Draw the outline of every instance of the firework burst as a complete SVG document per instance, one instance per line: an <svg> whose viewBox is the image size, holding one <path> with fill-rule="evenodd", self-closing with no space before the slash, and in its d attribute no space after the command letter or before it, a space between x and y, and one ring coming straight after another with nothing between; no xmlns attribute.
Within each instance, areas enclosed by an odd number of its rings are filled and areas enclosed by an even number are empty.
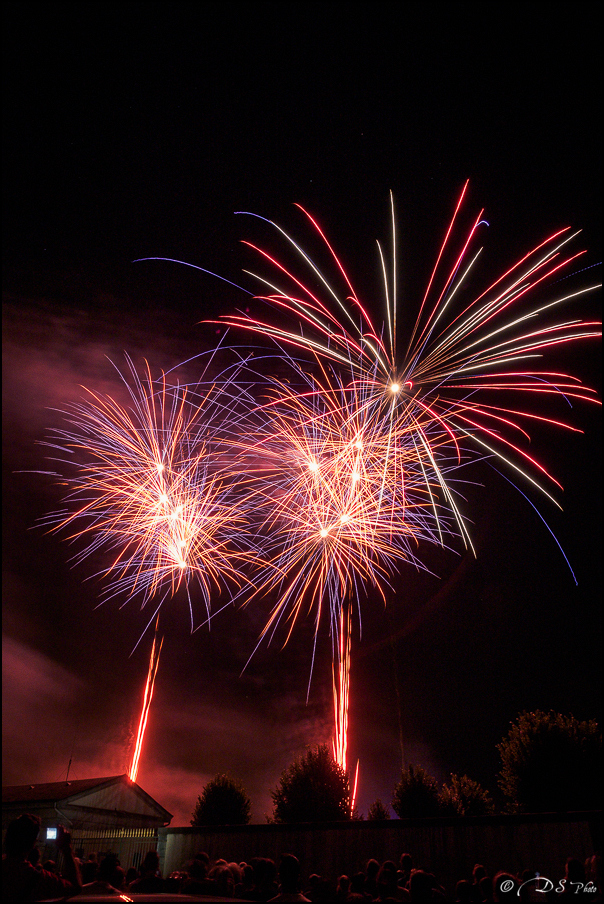
<svg viewBox="0 0 604 904"><path fill-rule="evenodd" d="M416 548L421 541L442 544L450 529L448 513L436 500L437 480L431 464L438 448L443 456L448 435L433 438L429 454L417 446L414 431L401 420L394 421L382 406L366 395L367 385L361 381L347 386L332 372L318 364L320 374L312 376L290 359L291 368L297 373L298 386L274 378L268 391L271 399L255 411L261 421L254 434L249 429L242 455L249 492L255 496L255 507L262 520L261 531L263 552L269 562L258 582L265 592L279 587L278 599L262 635L272 634L285 615L289 623L288 638L301 611L313 609L317 629L327 606L333 638L338 638L342 602L352 593L358 599L363 587L372 586L385 598L383 587L402 560L423 568Z"/></svg>
<svg viewBox="0 0 604 904"><path fill-rule="evenodd" d="M393 210L391 265L379 244L387 323L379 330L318 223L303 211L332 263L334 275L328 278L291 236L268 220L302 265L303 275L254 245L270 274L251 274L264 285L260 298L277 310L280 322L256 318L247 312L222 320L277 343L280 376L266 377L250 367L248 350L226 377L188 387L138 375L131 363L127 406L94 393L67 413L71 428L56 431L51 444L60 450L61 478L68 488L65 509L47 519L53 529L69 530L71 540L80 544L76 562L101 551L110 562L102 568L106 599L119 595L155 603L149 626L165 600L184 587L194 628L191 587L198 586L209 621L212 593L254 584L254 596L269 592L275 600L261 637L270 640L285 622L287 641L301 613L313 613L316 639L321 622L329 622L332 640L336 759L346 765L352 616L360 622L360 597L372 588L385 600L385 587L405 563L424 570L421 548L427 543L446 547L457 536L471 549L472 540L457 485L460 466L481 458L552 500L559 483L527 448L532 424L577 429L549 412L549 402L596 401L594 392L576 378L540 361L564 345L600 335L599 325L557 313L596 286L559 292L581 256L568 250L575 235L565 228L542 241L478 294L474 289L480 254L475 242L485 224L481 211L459 238L458 224L468 185L464 186L412 328L404 342L397 333L397 253ZM149 702L159 655L154 643L149 670ZM243 573L250 563L255 567L251 582ZM283 326L284 317L296 319L296 327Z"/></svg>
<svg viewBox="0 0 604 904"><path fill-rule="evenodd" d="M148 369L141 379L130 361L130 382L124 377L131 404L124 405L90 391L85 402L73 405L67 413L70 430L57 429L50 444L61 451L62 482L68 486L64 509L51 515L46 521L54 530L69 531L69 539L80 546L73 560L78 563L100 550L110 559L99 575L105 582L103 598L139 596L143 607L152 599L160 599L152 620L163 602L184 586L188 598L192 629L195 623L189 585L196 583L209 615L211 591L223 589L230 582L243 586L242 567L247 555L248 519L243 500L235 498L225 470L220 463L220 434L216 420L225 416L226 404L213 385L193 392L185 386L169 385L165 376L154 382Z"/></svg>
<svg viewBox="0 0 604 904"><path fill-rule="evenodd" d="M383 273L387 325L382 331L375 328L367 306L362 303L329 241L314 218L303 211L328 251L335 266L335 278L329 281L300 245L275 223L270 222L302 262L311 279L305 281L270 254L251 245L272 268L274 278L252 273L271 293L258 296L285 315L295 318L302 328L289 329L247 314L223 317L224 321L321 357L364 386L363 393L377 401L391 394L393 401L391 419L415 419L418 446L428 446L422 424L433 422L455 442L466 440L483 456L495 457L501 464L555 502L548 486L561 486L542 464L520 444L531 424L544 423L573 431L576 427L543 413L545 398L596 402L595 393L574 376L538 365L542 357L565 345L601 335L600 323L584 322L575 317L560 320L557 313L600 285L559 292L559 285L584 252L568 251L577 234L563 228L537 245L476 296L470 288L482 250L474 248L480 229L487 225L481 211L458 240L455 227L468 189L465 185L448 228L419 310L418 318L405 343L397 335L397 258L393 212L392 265L388 269L384 252L378 244ZM469 534L459 512L453 507L460 532L469 542ZM442 493L453 503L442 480Z"/></svg>
<svg viewBox="0 0 604 904"><path fill-rule="evenodd" d="M383 585L404 560L422 568L416 545L423 541L440 542L454 531L472 548L470 532L450 476L470 458L482 458L530 485L558 506L550 488L561 485L527 448L530 426L538 423L575 431L572 425L546 412L545 400L596 401L595 393L571 375L540 365L540 360L564 345L601 335L600 324L557 318L560 310L599 286L557 291L582 254L567 250L576 235L564 228L538 244L477 295L470 290L481 252L475 241L485 223L481 211L459 241L456 228L468 184L461 193L419 308L418 318L405 343L397 335L396 231L392 204L392 262L389 268L379 243L387 317L384 329L378 330L318 222L300 207L330 255L336 276L328 279L299 243L268 219L308 274L301 277L268 252L250 244L272 271L272 275L250 274L262 283L265 293L257 296L279 312L281 323L244 314L224 317L224 322L289 346L306 360L295 367L310 385L295 393L288 384L274 387L277 398L266 406L272 416L262 443L265 457L280 462L265 496L271 510L268 549L277 570L280 594L263 633L272 632L287 610L291 629L304 605L314 606L317 629L325 598L329 603L334 655L335 758L346 763L350 658L348 598L359 598L359 585L372 584L383 594ZM293 330L283 326L283 315L297 322ZM318 366L319 378L305 376Z"/></svg>

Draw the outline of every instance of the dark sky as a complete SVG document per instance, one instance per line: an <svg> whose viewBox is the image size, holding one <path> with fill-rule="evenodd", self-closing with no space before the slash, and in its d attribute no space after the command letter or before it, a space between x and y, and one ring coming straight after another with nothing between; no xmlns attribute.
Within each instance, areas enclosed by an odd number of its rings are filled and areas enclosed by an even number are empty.
<svg viewBox="0 0 604 904"><path fill-rule="evenodd" d="M586 267L601 257L601 122L599 6L593 3L516 4L432 3L18 3L7 3L4 31L4 642L4 783L60 781L73 754L72 779L126 772L147 664L148 640L129 656L148 618L134 603L97 605L100 588L84 565L70 568L70 546L36 528L36 520L59 505L58 490L46 476L22 472L47 468L39 441L61 419L55 410L81 398L81 386L116 392L112 361L148 359L158 373L212 346L216 331L199 320L235 310L242 295L204 274L160 262L131 263L146 256L174 257L205 267L237 282L250 259L240 240L258 238L257 224L234 211L257 212L304 236L296 201L318 216L360 292L380 319L382 300L375 239L388 239L389 190L396 200L403 296L414 311L461 187L470 178L469 209L486 209L486 281L559 226L581 228ZM360 759L360 811L378 796L388 802L404 756L444 780L451 772L468 773L494 790L499 763L495 747L519 711L541 707L601 719L600 424L596 406L577 405L571 416L584 433L536 433L534 447L564 485L563 514L543 503L540 508L573 563L578 588L545 527L520 495L486 468L476 475L486 486L469 494L478 557L430 554L439 579L403 572L385 610L376 598L364 602L363 638L353 643L350 755ZM224 611L208 631L190 634L184 602L176 598L165 616L166 639L138 782L184 825L205 782L219 770L239 776L252 796L254 820L262 821L281 772L306 745L331 740L330 638L321 635L308 705L306 696L312 644L312 625L301 625L287 647L261 648L241 678L269 604ZM578 376L599 389L599 352L594 342L562 357ZM600 316L596 294L580 308L586 320Z"/></svg>

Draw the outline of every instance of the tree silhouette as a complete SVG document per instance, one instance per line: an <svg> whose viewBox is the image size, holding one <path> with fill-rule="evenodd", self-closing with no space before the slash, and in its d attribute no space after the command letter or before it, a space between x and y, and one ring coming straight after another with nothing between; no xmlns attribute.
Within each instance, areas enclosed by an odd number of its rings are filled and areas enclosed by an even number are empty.
<svg viewBox="0 0 604 904"><path fill-rule="evenodd" d="M439 795L440 807L443 815L469 816L481 816L493 813L495 808L492 799L486 790L477 782L465 775L461 776L452 774L450 780L450 785L444 784Z"/></svg>
<svg viewBox="0 0 604 904"><path fill-rule="evenodd" d="M602 784L601 759L602 737L598 725L594 720L581 722L571 715L567 716L553 712L521 712L505 738L497 745L502 761L502 768L499 774L499 786L509 801L509 809L513 811L536 812L582 810L600 808Z"/></svg>
<svg viewBox="0 0 604 904"><path fill-rule="evenodd" d="M369 807L367 819L370 821L378 821L390 819L389 808L383 804L380 798L379 798L374 801L374 803Z"/></svg>
<svg viewBox="0 0 604 904"><path fill-rule="evenodd" d="M338 821L351 819L350 806L350 793L348 776L333 759L326 745L319 745L295 760L282 774L277 789L271 792L274 806L273 817L275 823L316 822Z"/></svg>
<svg viewBox="0 0 604 904"><path fill-rule="evenodd" d="M190 822L192 826L208 826L248 824L250 820L251 801L241 783L225 774L218 774L204 786L202 793L198 798Z"/></svg>
<svg viewBox="0 0 604 904"><path fill-rule="evenodd" d="M439 793L436 780L431 776L420 766L411 765L402 771L401 778L394 789L391 805L395 813L401 818L435 817L439 815L440 811Z"/></svg>

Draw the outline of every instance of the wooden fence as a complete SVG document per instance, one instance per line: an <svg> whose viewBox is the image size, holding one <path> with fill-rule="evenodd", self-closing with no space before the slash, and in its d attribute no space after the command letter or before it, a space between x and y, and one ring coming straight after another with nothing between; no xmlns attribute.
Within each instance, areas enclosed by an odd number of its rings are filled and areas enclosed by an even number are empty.
<svg viewBox="0 0 604 904"><path fill-rule="evenodd" d="M475 863L482 863L491 876L502 869L519 874L525 869L535 870L555 882L563 876L566 859L571 856L583 861L601 847L601 813L580 813L441 819L366 821L325 824L236 826L213 828L159 828L158 847L164 875L183 868L198 851L205 851L212 861L219 858L237 862L248 861L254 857L269 857L277 863L282 853L294 853L300 861L304 882L313 872L335 881L340 874L352 875L364 868L368 859L399 861L401 853L410 852L416 867L430 870L451 894L458 879L470 877Z"/></svg>

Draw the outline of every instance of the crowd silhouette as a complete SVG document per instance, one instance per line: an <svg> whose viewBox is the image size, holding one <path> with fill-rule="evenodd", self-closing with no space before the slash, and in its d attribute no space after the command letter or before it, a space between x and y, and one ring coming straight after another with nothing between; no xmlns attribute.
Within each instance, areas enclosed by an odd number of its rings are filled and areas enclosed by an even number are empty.
<svg viewBox="0 0 604 904"><path fill-rule="evenodd" d="M154 894L171 893L262 902L275 901L308 901L323 904L402 902L458 902L462 904L482 904L518 900L526 902L559 900L570 895L586 895L589 901L602 901L599 854L592 856L584 863L570 856L561 866L562 878L550 879L526 869L520 876L501 870L491 877L483 865L476 863L470 875L460 877L453 888L445 888L428 864L416 863L411 853L404 852L397 863L388 859L381 863L371 857L366 861L364 870L350 875L322 876L312 870L312 864L301 864L294 854L284 853L277 864L268 857L252 857L249 862L230 862L223 858L212 861L206 852L201 852L168 876L162 876L157 850L148 850L138 870L132 867L126 871L115 854L90 854L83 862L73 855L70 836L62 829L60 847L63 857L63 876L59 875L54 861L41 862L36 842L39 826L38 818L25 814L8 826L3 861L3 902L40 901L49 897L82 897L120 892L144 894L152 900Z"/></svg>

